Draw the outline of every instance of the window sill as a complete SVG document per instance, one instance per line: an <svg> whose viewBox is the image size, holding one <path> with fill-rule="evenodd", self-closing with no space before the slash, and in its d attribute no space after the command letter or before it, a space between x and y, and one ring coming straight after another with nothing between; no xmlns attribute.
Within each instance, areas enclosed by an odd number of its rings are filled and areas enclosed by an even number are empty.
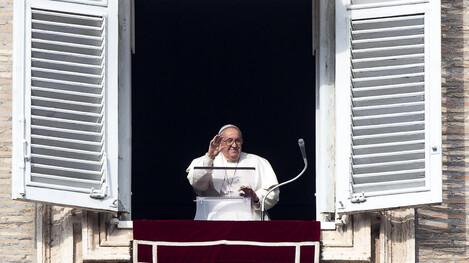
<svg viewBox="0 0 469 263"><path fill-rule="evenodd" d="M117 228L120 229L133 229L133 221L120 221L120 219L117 223Z"/></svg>

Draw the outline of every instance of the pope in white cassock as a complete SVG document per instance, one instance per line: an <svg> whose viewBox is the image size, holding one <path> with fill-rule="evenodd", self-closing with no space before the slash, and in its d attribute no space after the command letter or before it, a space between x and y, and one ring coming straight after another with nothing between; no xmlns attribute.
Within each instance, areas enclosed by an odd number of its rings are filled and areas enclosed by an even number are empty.
<svg viewBox="0 0 469 263"><path fill-rule="evenodd" d="M219 132L210 142L208 151L205 155L193 160L187 170L187 177L198 196L210 197L214 197L218 202L215 207L211 207L210 213L202 218L197 215L201 211L197 211L196 219L215 220L261 220L261 207L260 203L270 187L278 184L276 176L269 162L265 159L254 154L242 152L242 148L243 140L241 131L237 126L229 124L222 127ZM277 188L266 197L265 206L265 211L274 206L279 201L279 191ZM247 209L245 205L229 205L236 199L240 202L245 202L250 199ZM218 168L229 168L227 169L216 169ZM200 210L199 204L197 210Z"/></svg>

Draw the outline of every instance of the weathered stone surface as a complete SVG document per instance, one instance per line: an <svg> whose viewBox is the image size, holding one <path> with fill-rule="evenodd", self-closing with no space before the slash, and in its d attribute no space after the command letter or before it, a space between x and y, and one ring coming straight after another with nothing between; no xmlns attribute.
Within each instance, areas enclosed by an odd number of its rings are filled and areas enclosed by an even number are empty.
<svg viewBox="0 0 469 263"><path fill-rule="evenodd" d="M30 203L15 201L11 200L11 86L12 82L11 78L12 62L12 30L13 0L2 0L0 3L0 262L5 263L10 263L34 262L34 205Z"/></svg>
<svg viewBox="0 0 469 263"><path fill-rule="evenodd" d="M469 0L442 0L442 73L443 155L443 204L436 206L431 206L417 209L416 246L417 262L469 262L469 226L469 125L469 50L467 46L469 39Z"/></svg>

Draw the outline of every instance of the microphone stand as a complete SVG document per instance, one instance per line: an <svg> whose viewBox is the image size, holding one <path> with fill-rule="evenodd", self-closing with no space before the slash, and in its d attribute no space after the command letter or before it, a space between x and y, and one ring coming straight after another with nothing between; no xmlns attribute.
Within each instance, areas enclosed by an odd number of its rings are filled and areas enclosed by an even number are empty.
<svg viewBox="0 0 469 263"><path fill-rule="evenodd" d="M261 204L261 220L265 222L265 201L267 196L273 191L282 186L292 182L298 179L306 170L308 165L306 156L305 151L305 147L304 140L300 138L298 141L299 146L301 151L304 162L304 167L302 171L295 177L289 180L282 183L276 185L270 188L267 193L262 199Z"/></svg>

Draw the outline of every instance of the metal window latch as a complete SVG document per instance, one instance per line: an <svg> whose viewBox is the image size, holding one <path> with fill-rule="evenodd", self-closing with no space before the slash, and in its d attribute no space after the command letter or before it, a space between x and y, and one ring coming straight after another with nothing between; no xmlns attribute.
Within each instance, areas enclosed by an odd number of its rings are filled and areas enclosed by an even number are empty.
<svg viewBox="0 0 469 263"><path fill-rule="evenodd" d="M109 161L108 161L106 153L103 153L103 165L104 163L103 171L103 175L101 179L101 189L97 189L91 188L90 195L91 198L96 199L103 199L107 197L108 196L109 186L109 174L108 169Z"/></svg>
<svg viewBox="0 0 469 263"><path fill-rule="evenodd" d="M361 203L366 201L365 193L363 191L362 193L358 193L352 194L351 201L351 203Z"/></svg>
<svg viewBox="0 0 469 263"><path fill-rule="evenodd" d="M107 156L104 152L103 157L104 163L103 176L101 180L101 188L99 189L91 188L89 196L94 199L105 199L108 195L108 185L109 183L108 164Z"/></svg>
<svg viewBox="0 0 469 263"><path fill-rule="evenodd" d="M107 197L107 193L108 187L106 178L107 172L105 169L104 173L105 173L101 181L101 188L99 189L91 188L90 195L89 193L90 198L97 199L104 199Z"/></svg>
<svg viewBox="0 0 469 263"><path fill-rule="evenodd" d="M23 140L23 149L25 154L24 155L24 161L26 162L30 162L31 160L31 156L28 150L28 142L27 140Z"/></svg>
<svg viewBox="0 0 469 263"><path fill-rule="evenodd" d="M108 195L100 189L101 190L97 190L93 188L92 187L90 194L89 193L90 198L97 199L103 199Z"/></svg>
<svg viewBox="0 0 469 263"><path fill-rule="evenodd" d="M104 177L101 182L101 189L97 189L91 188L90 195L89 193L90 198L97 199L104 199L107 197L108 185L106 178L107 179L108 178ZM105 171L105 175L107 175L107 171Z"/></svg>

